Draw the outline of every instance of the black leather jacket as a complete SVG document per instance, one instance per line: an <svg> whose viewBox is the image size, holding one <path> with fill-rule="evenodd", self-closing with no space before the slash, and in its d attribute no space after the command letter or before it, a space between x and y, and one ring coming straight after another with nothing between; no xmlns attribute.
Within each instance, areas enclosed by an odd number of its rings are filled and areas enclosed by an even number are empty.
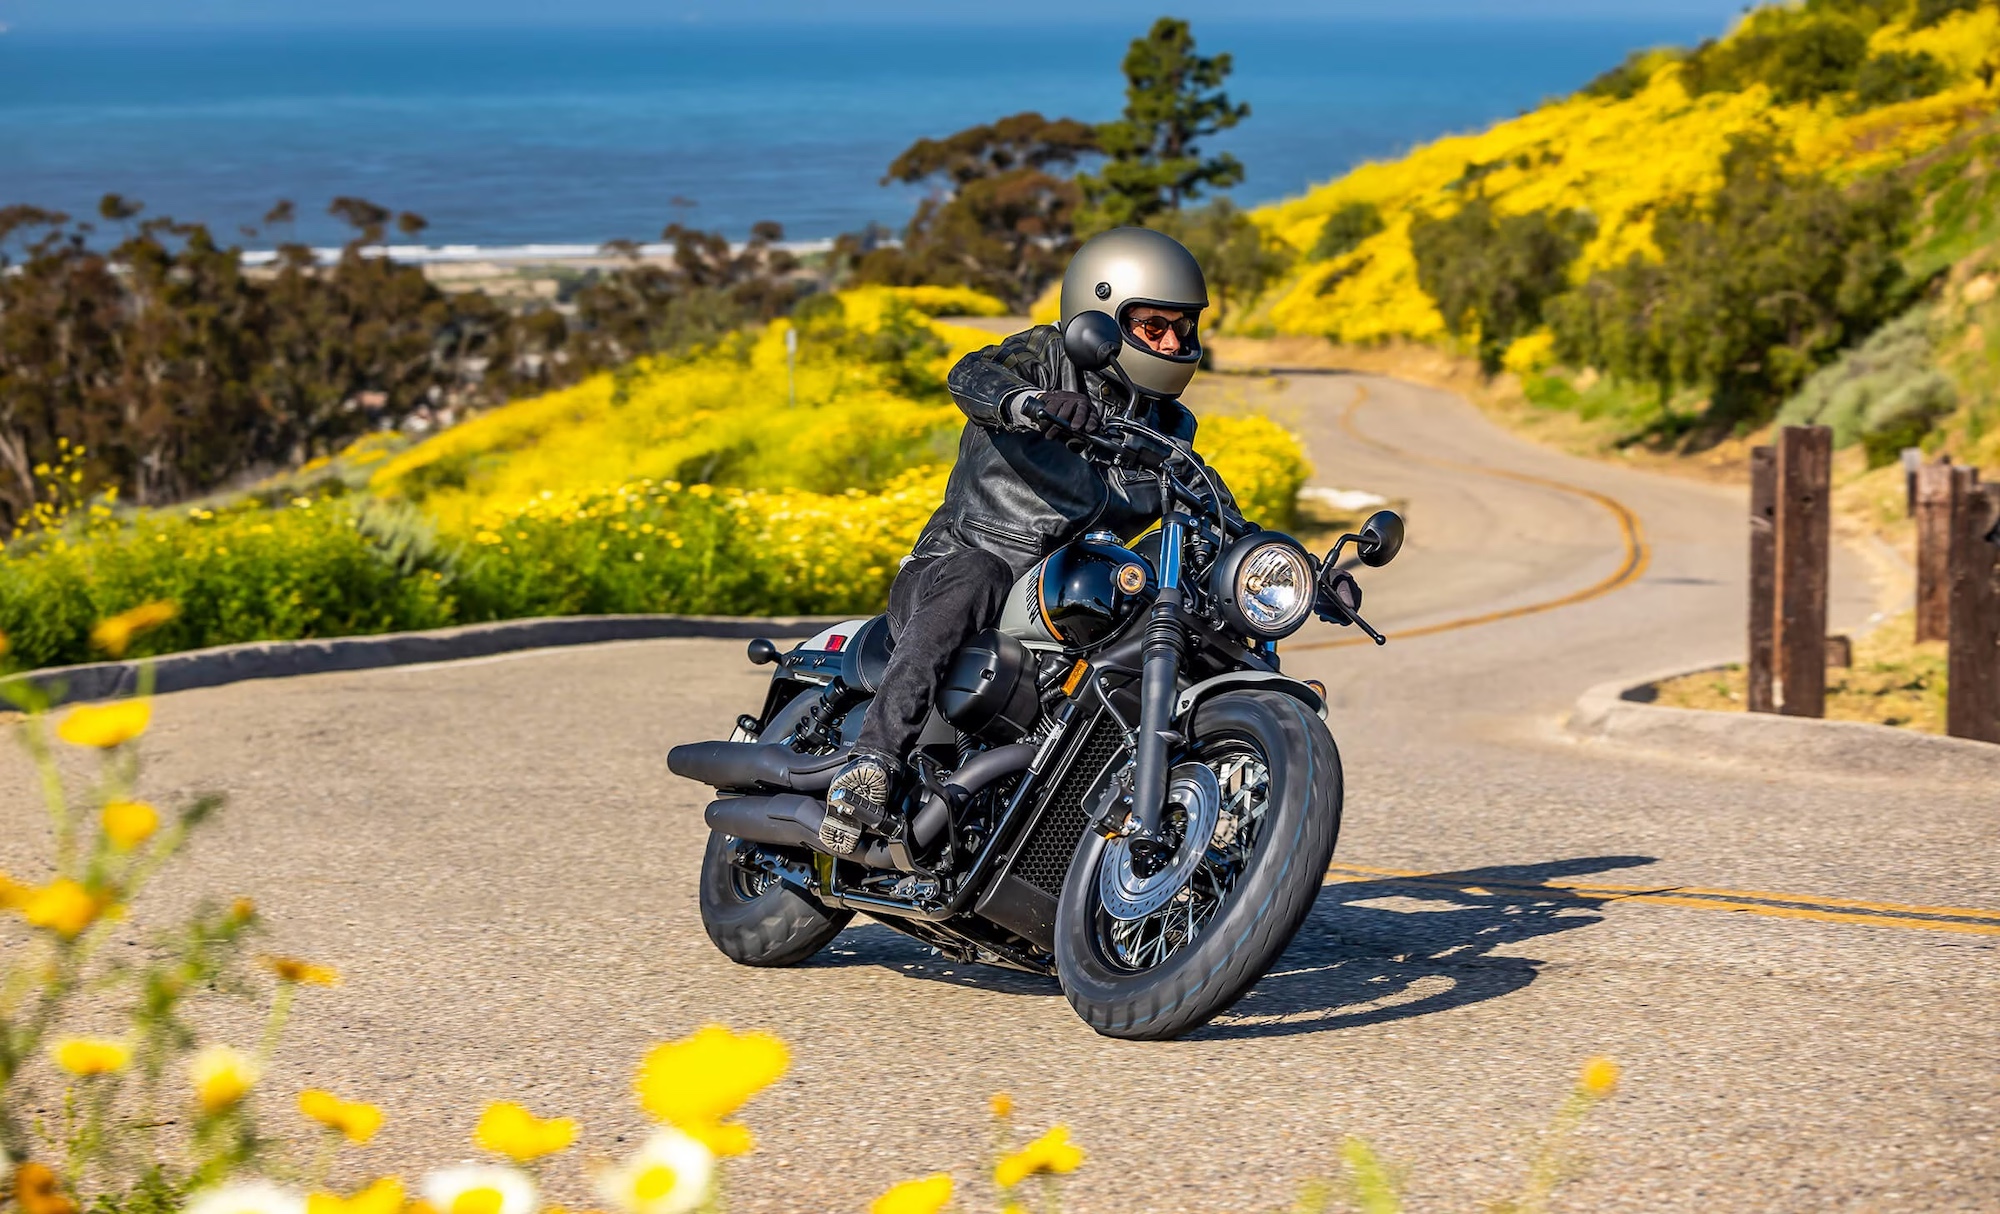
<svg viewBox="0 0 2000 1214"><path fill-rule="evenodd" d="M912 555L927 558L969 549L984 549L1004 558L1017 576L1056 548L1092 530L1109 530L1129 540L1158 520L1161 508L1157 480L1149 473L1102 467L1070 451L1059 439L1046 438L1024 418L1025 403L1041 390L1087 391L1100 400L1119 400L1123 391L1105 392L1105 380L1093 373L1079 373L1065 355L1057 328L1040 325L962 358L948 375L948 389L968 418L942 503L917 539ZM1140 419L1191 452L1197 423L1187 407L1175 401L1148 401ZM1225 484L1220 487L1231 518L1241 518Z"/></svg>

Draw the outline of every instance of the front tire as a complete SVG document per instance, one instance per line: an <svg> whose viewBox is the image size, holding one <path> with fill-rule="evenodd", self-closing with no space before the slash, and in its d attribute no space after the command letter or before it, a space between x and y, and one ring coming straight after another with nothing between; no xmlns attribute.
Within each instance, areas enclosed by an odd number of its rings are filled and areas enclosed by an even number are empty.
<svg viewBox="0 0 2000 1214"><path fill-rule="evenodd" d="M1299 700L1278 692L1247 690L1222 693L1203 703L1194 715L1192 751L1183 759L1216 769L1228 806L1219 817L1213 841L1176 899L1152 914L1128 922L1109 915L1100 894L1101 870L1111 850L1103 838L1087 832L1071 864L1058 910L1055 949L1058 976L1073 1010L1101 1035L1159 1041L1187 1034L1226 1010L1269 970L1302 924L1320 889L1338 837L1343 791L1339 754L1323 723ZM1250 784L1261 778L1262 794Z"/></svg>
<svg viewBox="0 0 2000 1214"><path fill-rule="evenodd" d="M851 910L830 908L775 877L754 871L738 861L740 850L751 845L718 831L711 831L703 860L699 891L701 919L710 938L722 953L739 964L757 967L787 967L805 962L833 940L854 916Z"/></svg>

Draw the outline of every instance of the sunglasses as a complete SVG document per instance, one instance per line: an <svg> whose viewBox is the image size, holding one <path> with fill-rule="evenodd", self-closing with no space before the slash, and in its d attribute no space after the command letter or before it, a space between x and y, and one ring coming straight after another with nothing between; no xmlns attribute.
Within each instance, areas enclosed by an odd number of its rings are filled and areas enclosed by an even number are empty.
<svg viewBox="0 0 2000 1214"><path fill-rule="evenodd" d="M1170 329L1184 346L1192 339L1197 327L1194 318L1184 317L1170 321L1156 315L1130 321L1133 331L1143 334L1149 341L1159 342Z"/></svg>

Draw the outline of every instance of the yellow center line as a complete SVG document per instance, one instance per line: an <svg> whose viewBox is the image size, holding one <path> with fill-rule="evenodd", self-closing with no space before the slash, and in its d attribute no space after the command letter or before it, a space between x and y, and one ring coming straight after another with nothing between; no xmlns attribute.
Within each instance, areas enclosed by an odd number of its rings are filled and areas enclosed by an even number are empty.
<svg viewBox="0 0 2000 1214"><path fill-rule="evenodd" d="M1398 630L1392 635L1398 639L1411 639L1549 611L1601 597L1639 578L1650 561L1650 550L1637 516L1626 506L1607 495L1597 491L1530 474L1442 459L1413 452L1363 435L1354 423L1354 415L1368 399L1367 387L1361 384L1353 401L1344 409L1339 422L1341 429L1358 443L1412 462L1532 485L1586 499L1608 511L1619 527L1624 556L1618 569L1597 583L1561 597L1416 628ZM1326 649L1372 643L1364 635L1334 640L1285 645L1287 652Z"/></svg>
<svg viewBox="0 0 2000 1214"><path fill-rule="evenodd" d="M1563 896L1603 902L1616 901L1724 911L1821 922L1846 923L1982 935L2000 935L2000 910L1932 906L1753 891L1554 881L1527 884L1454 878L1451 874L1340 864L1329 867L1328 884L1348 884L1387 879L1393 883L1454 891Z"/></svg>

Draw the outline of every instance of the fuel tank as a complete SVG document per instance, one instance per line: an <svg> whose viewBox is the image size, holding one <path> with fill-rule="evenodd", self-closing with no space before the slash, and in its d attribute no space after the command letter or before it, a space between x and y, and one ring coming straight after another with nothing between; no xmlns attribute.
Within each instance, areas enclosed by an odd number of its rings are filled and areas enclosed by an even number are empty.
<svg viewBox="0 0 2000 1214"><path fill-rule="evenodd" d="M1093 532L1057 550L1017 579L1004 605L999 629L1033 648L1081 649L1114 634L1134 614L1150 602L1157 589L1153 567L1111 532Z"/></svg>

